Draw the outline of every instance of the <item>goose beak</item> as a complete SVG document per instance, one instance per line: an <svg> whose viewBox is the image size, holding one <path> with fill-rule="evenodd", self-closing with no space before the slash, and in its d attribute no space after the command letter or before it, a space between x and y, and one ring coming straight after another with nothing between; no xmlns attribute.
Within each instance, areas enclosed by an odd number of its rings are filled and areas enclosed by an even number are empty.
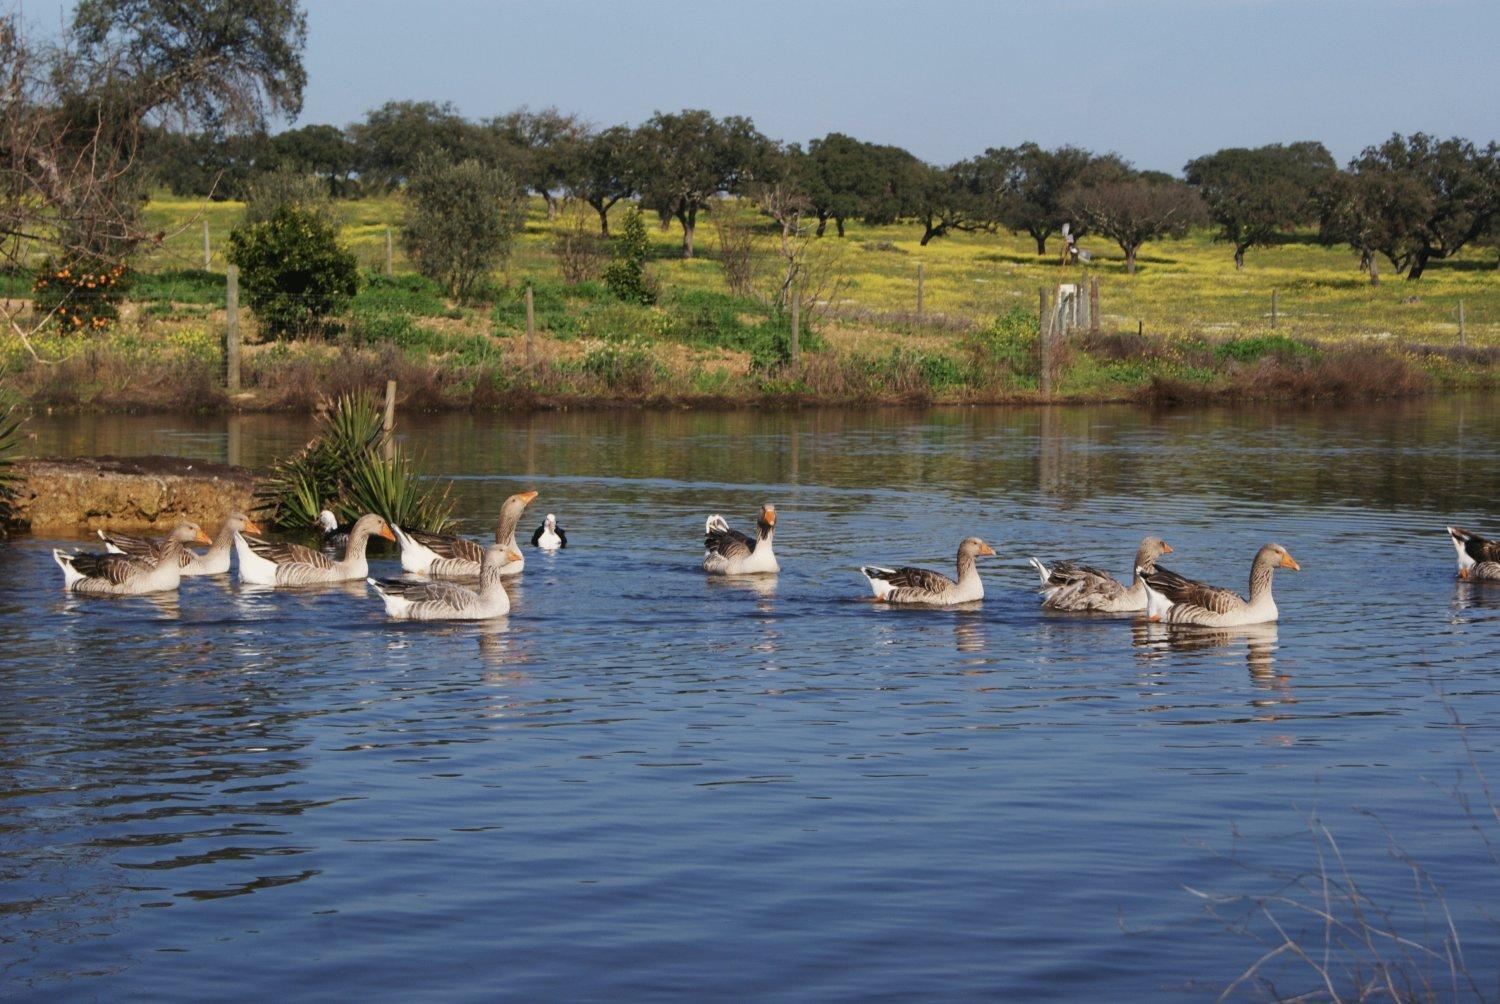
<svg viewBox="0 0 1500 1004"><path fill-rule="evenodd" d="M982 556L993 556L997 554L992 547L986 543L987 544L982 544L978 554Z"/></svg>
<svg viewBox="0 0 1500 1004"><path fill-rule="evenodd" d="M1458 575L1461 580L1467 580L1469 577L1469 572L1467 568L1459 568Z"/></svg>
<svg viewBox="0 0 1500 1004"><path fill-rule="evenodd" d="M762 509L762 520L770 526L774 527L776 523L776 513L774 509Z"/></svg>
<svg viewBox="0 0 1500 1004"><path fill-rule="evenodd" d="M539 493L533 490L521 493L517 496L521 501L523 506L528 505L536 498L537 498Z"/></svg>
<svg viewBox="0 0 1500 1004"><path fill-rule="evenodd" d="M1280 567L1290 569L1296 571L1301 571L1300 566L1292 557L1289 553L1284 553L1280 562Z"/></svg>
<svg viewBox="0 0 1500 1004"><path fill-rule="evenodd" d="M202 529L199 529L194 539L197 544L210 545L214 542Z"/></svg>
<svg viewBox="0 0 1500 1004"><path fill-rule="evenodd" d="M248 518L244 521L245 525L245 531L253 533L262 533L263 531L260 525L254 521Z"/></svg>
<svg viewBox="0 0 1500 1004"><path fill-rule="evenodd" d="M1163 542L1162 550L1164 554L1169 554L1174 552L1174 549L1167 543Z"/></svg>
<svg viewBox="0 0 1500 1004"><path fill-rule="evenodd" d="M395 537L388 523L382 521L377 533L377 535L389 541L395 541Z"/></svg>
<svg viewBox="0 0 1500 1004"><path fill-rule="evenodd" d="M507 562L517 562L523 560L523 556L515 550L511 550L506 553Z"/></svg>

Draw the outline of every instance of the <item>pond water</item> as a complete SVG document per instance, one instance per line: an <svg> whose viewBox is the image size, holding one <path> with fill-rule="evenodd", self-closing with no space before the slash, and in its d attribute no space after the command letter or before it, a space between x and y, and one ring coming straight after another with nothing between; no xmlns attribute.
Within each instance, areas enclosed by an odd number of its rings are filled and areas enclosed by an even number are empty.
<svg viewBox="0 0 1500 1004"><path fill-rule="evenodd" d="M1437 946L1448 909L1479 987L1496 986L1500 873L1480 834L1497 835L1475 770L1500 778L1500 588L1458 584L1445 523L1500 532L1500 398L1480 397L1342 408L1151 412L1129 409L403 416L401 430L431 472L450 478L463 530L484 535L506 494L537 488L524 530L556 511L571 545L556 556L531 552L508 619L480 626L390 625L362 585L310 593L247 591L230 578L188 581L172 600L100 600L65 596L45 539L0 542L0 969L9 992L45 997L258 998L807 998L1200 999L1215 995L1279 941L1264 917L1242 933L1206 916L1200 893L1274 895L1299 872L1346 874L1413 940ZM1026 558L1084 556L1122 575L1144 532L1167 538L1174 570L1243 589L1253 551L1274 538L1303 564L1274 581L1282 623L1244 634L1181 634L1124 619L1051 616L1039 611ZM307 438L306 417L35 419L37 453L167 453L260 464ZM947 569L962 535L982 534L1000 554L981 563L989 594L976 610L889 610L867 601L858 563L916 562ZM763 500L777 503L780 576L768 581L708 581L698 568L706 513L745 527ZM1311 914L1277 901L1272 914L1321 962L1325 929ZM1265 966L1282 992L1317 989L1318 977L1286 954ZM1418 894L1394 840L1436 885ZM1451 978L1418 954L1415 971Z"/></svg>

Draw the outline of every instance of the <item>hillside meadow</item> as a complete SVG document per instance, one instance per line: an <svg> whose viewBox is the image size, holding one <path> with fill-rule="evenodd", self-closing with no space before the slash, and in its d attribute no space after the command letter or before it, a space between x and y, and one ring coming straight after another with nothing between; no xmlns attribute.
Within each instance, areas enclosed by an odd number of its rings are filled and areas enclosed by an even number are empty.
<svg viewBox="0 0 1500 1004"><path fill-rule="evenodd" d="M553 248L557 231L573 225L568 214L549 222L541 200L532 200L510 260L476 303L450 303L412 272L399 243L402 200L394 195L332 204L368 279L349 313L322 341L259 344L252 317L243 311L245 392L232 400L222 391L223 253L243 205L157 197L146 210L149 225L166 239L139 259L131 299L114 330L88 338L47 333L35 342L45 362L36 362L12 335L0 343L0 373L9 392L38 405L89 409L309 407L326 393L395 376L407 406L525 408L596 404L701 405L1023 402L1041 400L1036 331L1038 289L1097 277L1101 292L1101 332L1076 334L1057 357L1051 399L1167 402L1403 394L1494 385L1500 353L1500 277L1493 248L1470 248L1411 283L1391 274L1372 287L1347 247L1324 248L1309 234L1280 247L1252 249L1243 272L1234 269L1231 249L1205 231L1144 246L1135 276L1126 276L1120 250L1093 236L1079 242L1096 256L1087 266L1062 267L1054 255L1039 259L1029 236L958 232L920 246L920 227L848 225L844 239L827 232L814 253L836 282L803 336L802 364L785 367L787 323L726 289L712 214L698 226L696 259L680 258L680 229L662 230L648 217L659 305L642 308L615 302L596 282L564 283ZM535 291L538 337L527 365L521 290L529 283ZM743 204L726 202L715 209L757 229L767 250L774 239L768 225ZM388 228L394 233L393 278L382 277ZM5 277L6 295L24 298L25 276ZM203 272L203 221L209 231L210 269ZM918 264L923 272L923 313L916 313ZM1459 344L1459 302L1463 302L1464 344Z"/></svg>

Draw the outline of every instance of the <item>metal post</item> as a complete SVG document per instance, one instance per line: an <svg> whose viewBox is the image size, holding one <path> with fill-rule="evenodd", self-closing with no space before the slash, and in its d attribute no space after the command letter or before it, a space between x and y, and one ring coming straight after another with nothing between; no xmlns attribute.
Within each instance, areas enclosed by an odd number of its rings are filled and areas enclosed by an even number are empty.
<svg viewBox="0 0 1500 1004"><path fill-rule="evenodd" d="M800 363L800 293L794 283L790 289L791 295L791 318L790 357L792 365L795 369Z"/></svg>
<svg viewBox="0 0 1500 1004"><path fill-rule="evenodd" d="M535 361L534 338L534 300L532 287L528 283L525 292L526 338L525 342L526 364L528 368L533 368Z"/></svg>
<svg viewBox="0 0 1500 1004"><path fill-rule="evenodd" d="M393 242L392 231L390 227L386 227L385 232L385 249L384 274L388 277L393 274Z"/></svg>
<svg viewBox="0 0 1500 1004"><path fill-rule="evenodd" d="M208 219L204 218L202 222L203 254L203 270L208 271L211 267L211 253L210 230Z"/></svg>
<svg viewBox="0 0 1500 1004"><path fill-rule="evenodd" d="M916 311L917 325L923 324L924 304L924 264L918 261L917 266Z"/></svg>
<svg viewBox="0 0 1500 1004"><path fill-rule="evenodd" d="M383 454L386 460L392 459L394 455L394 433L397 381L388 378L386 384L382 425Z"/></svg>
<svg viewBox="0 0 1500 1004"><path fill-rule="evenodd" d="M1043 397L1050 397L1052 388L1052 329L1054 325L1054 313L1051 304L1048 290L1044 287L1039 290L1039 348L1040 364L1039 383L1040 391Z"/></svg>
<svg viewBox="0 0 1500 1004"><path fill-rule="evenodd" d="M1278 314L1278 292L1274 287L1271 292L1271 301L1270 324L1273 328L1277 326Z"/></svg>
<svg viewBox="0 0 1500 1004"><path fill-rule="evenodd" d="M239 392L241 386L240 360L241 346L238 315L239 303L239 268L231 263L227 268L226 299L225 365L225 387L229 393Z"/></svg>
<svg viewBox="0 0 1500 1004"><path fill-rule="evenodd" d="M1465 309L1463 300L1461 298L1458 303L1458 335L1460 348L1466 345L1465 320Z"/></svg>

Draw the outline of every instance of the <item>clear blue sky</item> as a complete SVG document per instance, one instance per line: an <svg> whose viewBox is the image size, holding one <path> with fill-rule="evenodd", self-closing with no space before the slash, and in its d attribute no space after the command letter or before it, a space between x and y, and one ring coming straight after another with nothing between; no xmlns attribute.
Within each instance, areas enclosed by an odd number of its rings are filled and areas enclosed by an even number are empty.
<svg viewBox="0 0 1500 1004"><path fill-rule="evenodd" d="M300 122L348 123L387 99L449 100L476 118L518 107L556 105L600 124L637 123L657 109L693 107L748 115L772 137L803 141L833 130L903 146L934 162L950 162L990 146L1032 141L1118 151L1141 166L1177 172L1189 157L1225 146L1320 138L1341 161L1395 131L1463 135L1481 143L1500 137L1500 0L814 0L718 0L615 2L584 0L307 0L311 33L306 56L310 79ZM22 0L29 20L57 23L66 0Z"/></svg>

